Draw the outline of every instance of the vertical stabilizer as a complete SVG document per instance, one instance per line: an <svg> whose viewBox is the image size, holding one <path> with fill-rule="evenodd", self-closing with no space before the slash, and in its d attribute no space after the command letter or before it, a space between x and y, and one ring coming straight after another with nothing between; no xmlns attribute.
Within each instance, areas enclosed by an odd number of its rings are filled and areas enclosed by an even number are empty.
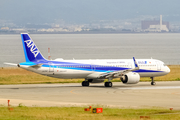
<svg viewBox="0 0 180 120"><path fill-rule="evenodd" d="M134 66L135 64L135 69L139 69L139 66L135 58L133 56Z"/></svg>
<svg viewBox="0 0 180 120"><path fill-rule="evenodd" d="M34 61L35 62L41 60L45 60L44 57L43 57L35 44L28 34L29 33L21 33L22 42L24 51L25 57L26 62L33 62Z"/></svg>

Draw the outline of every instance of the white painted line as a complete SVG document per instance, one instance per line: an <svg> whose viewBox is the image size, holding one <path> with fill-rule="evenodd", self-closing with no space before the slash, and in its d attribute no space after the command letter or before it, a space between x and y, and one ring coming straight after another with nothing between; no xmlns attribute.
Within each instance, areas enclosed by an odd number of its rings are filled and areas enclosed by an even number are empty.
<svg viewBox="0 0 180 120"><path fill-rule="evenodd" d="M117 89L128 89L133 90L146 89L180 89L180 86L167 86L159 87L161 86L155 87L157 86L153 86L151 87L132 87L120 88Z"/></svg>

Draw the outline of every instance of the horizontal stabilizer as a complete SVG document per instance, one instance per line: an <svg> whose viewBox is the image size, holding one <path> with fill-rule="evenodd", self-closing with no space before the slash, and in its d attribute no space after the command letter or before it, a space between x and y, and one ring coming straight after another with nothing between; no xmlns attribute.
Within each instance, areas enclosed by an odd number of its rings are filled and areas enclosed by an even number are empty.
<svg viewBox="0 0 180 120"><path fill-rule="evenodd" d="M29 67L38 68L40 67L44 64L36 64L38 65L33 65Z"/></svg>
<svg viewBox="0 0 180 120"><path fill-rule="evenodd" d="M4 62L4 64L15 66L18 66L18 64L12 63L10 63Z"/></svg>

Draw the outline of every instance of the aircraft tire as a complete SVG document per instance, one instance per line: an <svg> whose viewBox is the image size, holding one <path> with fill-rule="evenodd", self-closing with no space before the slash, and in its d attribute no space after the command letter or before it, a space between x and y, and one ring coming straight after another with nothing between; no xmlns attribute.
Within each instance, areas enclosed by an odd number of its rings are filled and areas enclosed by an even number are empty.
<svg viewBox="0 0 180 120"><path fill-rule="evenodd" d="M89 86L89 82L87 80L86 82L86 86Z"/></svg>
<svg viewBox="0 0 180 120"><path fill-rule="evenodd" d="M82 86L89 86L89 82L87 81L83 81L82 84Z"/></svg>
<svg viewBox="0 0 180 120"><path fill-rule="evenodd" d="M85 86L85 81L83 81L82 84L82 86Z"/></svg>
<svg viewBox="0 0 180 120"><path fill-rule="evenodd" d="M104 86L105 84L105 87L112 87L112 82L105 82Z"/></svg>
<svg viewBox="0 0 180 120"><path fill-rule="evenodd" d="M82 83L82 86L84 86L84 80Z"/></svg>
<svg viewBox="0 0 180 120"><path fill-rule="evenodd" d="M109 82L108 85L108 87L112 87L112 82Z"/></svg>
<svg viewBox="0 0 180 120"><path fill-rule="evenodd" d="M151 85L156 85L156 83L155 82L151 82Z"/></svg>
<svg viewBox="0 0 180 120"><path fill-rule="evenodd" d="M106 83L105 81L104 86L107 87L107 82Z"/></svg>

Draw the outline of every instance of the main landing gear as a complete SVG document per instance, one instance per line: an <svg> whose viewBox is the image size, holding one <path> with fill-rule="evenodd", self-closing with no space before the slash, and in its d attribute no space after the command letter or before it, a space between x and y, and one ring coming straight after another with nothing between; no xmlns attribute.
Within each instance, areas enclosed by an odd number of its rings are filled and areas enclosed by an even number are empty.
<svg viewBox="0 0 180 120"><path fill-rule="evenodd" d="M154 81L154 77L150 77L152 81L151 84L152 85L156 85L156 83Z"/></svg>
<svg viewBox="0 0 180 120"><path fill-rule="evenodd" d="M105 87L112 87L112 82L106 82L104 83Z"/></svg>
<svg viewBox="0 0 180 120"><path fill-rule="evenodd" d="M112 82L109 82L113 79L111 78L112 77L108 78L108 82L105 82L104 85L106 87L112 87Z"/></svg>
<svg viewBox="0 0 180 120"><path fill-rule="evenodd" d="M89 82L87 81L83 81L82 84L82 86L89 86Z"/></svg>
<svg viewBox="0 0 180 120"><path fill-rule="evenodd" d="M113 79L108 79L108 82L105 82L104 85L106 87L112 87L112 82L109 81ZM89 86L89 81L85 79L86 80L82 82L82 86Z"/></svg>

